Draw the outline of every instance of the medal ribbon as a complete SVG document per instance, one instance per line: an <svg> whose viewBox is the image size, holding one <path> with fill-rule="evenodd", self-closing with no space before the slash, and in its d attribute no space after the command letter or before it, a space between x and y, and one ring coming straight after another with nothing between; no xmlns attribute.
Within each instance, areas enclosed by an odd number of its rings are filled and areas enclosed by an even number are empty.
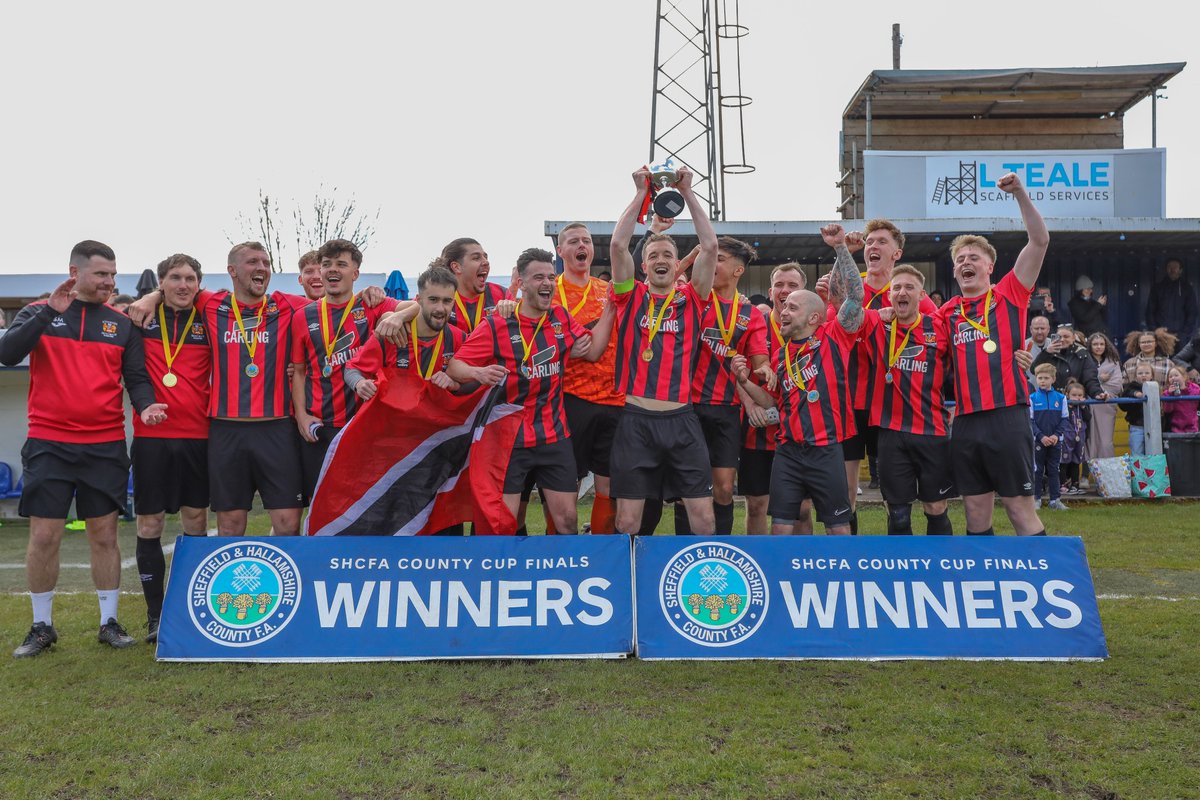
<svg viewBox="0 0 1200 800"><path fill-rule="evenodd" d="M411 322L411 332L410 341L412 346L413 362L419 375L425 380L429 380L436 370L436 365L442 349L444 332L435 333L436 342L434 344L427 371L422 372L420 361L420 346L418 338L416 317Z"/></svg>
<svg viewBox="0 0 1200 800"><path fill-rule="evenodd" d="M246 331L241 314L236 296L231 293L230 297L232 310L235 318L236 323L242 335L243 342L250 357L252 363L254 360L258 342L257 338L247 336ZM253 330L257 331L260 327L267 304L267 299L265 295L259 307L256 317L256 324Z"/></svg>
<svg viewBox="0 0 1200 800"><path fill-rule="evenodd" d="M896 343L897 331L899 324L898 320L894 320L891 328L889 344L888 369L893 368L897 362L899 356L903 351L907 344L914 329L920 326L922 321L922 315L918 313L917 319L907 330L898 348Z"/></svg>
<svg viewBox="0 0 1200 800"><path fill-rule="evenodd" d="M159 304L158 313L160 325L160 334L168 373L172 373L172 366L181 351L185 339L195 318L196 311L193 305L183 333L179 338L172 351L166 330L165 311L165 304ZM177 322L177 315L174 321Z"/></svg>
<svg viewBox="0 0 1200 800"><path fill-rule="evenodd" d="M560 275L557 280L557 286L561 303L564 308L568 308L569 312L573 317L576 316L588 299L592 285L590 279L579 302L574 308L569 309L564 287L564 278Z"/></svg>
<svg viewBox="0 0 1200 800"><path fill-rule="evenodd" d="M519 302L515 313L518 323L518 332L520 336L523 347L523 356L520 363L523 364L530 358L532 345L536 343L536 338L545 322L548 315L544 312L539 320L531 338L527 341L524 336L521 326L520 309L521 304Z"/></svg>
<svg viewBox="0 0 1200 800"><path fill-rule="evenodd" d="M883 298L890 289L891 281L889 282L871 297L867 302L865 308L871 308L871 304L878 298ZM882 308L882 299L878 307Z"/></svg>
<svg viewBox="0 0 1200 800"><path fill-rule="evenodd" d="M468 322L470 326L469 330L473 331L475 327L479 324L482 314L484 302L484 292L478 296L476 301L474 319L472 320L460 295L456 289L455 296L455 301L457 308L463 319Z"/></svg>
<svg viewBox="0 0 1200 800"><path fill-rule="evenodd" d="M338 336L341 332L355 302L355 297L347 305L335 330L331 339L329 335L326 320L328 313L328 306L326 298L322 297L318 308L323 343L325 351L325 363L329 364ZM333 322L330 316L329 323Z"/></svg>
<svg viewBox="0 0 1200 800"><path fill-rule="evenodd" d="M731 342L736 322L736 313L737 299L736 294L730 310L730 326L726 329L721 306L720 299L714 289L710 293L710 297L714 305L719 332L725 345L729 347Z"/></svg>
<svg viewBox="0 0 1200 800"><path fill-rule="evenodd" d="M778 324L775 318L774 311L769 316L770 323L775 339L780 347L785 347L785 342Z"/></svg>
<svg viewBox="0 0 1200 800"><path fill-rule="evenodd" d="M646 343L647 349L649 349L658 331L665 316L666 311L670 306L676 292L673 286L656 316L653 294L648 293L649 301L649 318L652 320Z"/></svg>
<svg viewBox="0 0 1200 800"><path fill-rule="evenodd" d="M990 285L985 298L981 324L967 315L963 299L960 296L959 312L963 319L978 331L984 334L985 338L990 340L990 324L988 320L988 311L991 305L992 293L992 288Z"/></svg>
<svg viewBox="0 0 1200 800"><path fill-rule="evenodd" d="M793 367L793 361L788 344L784 344L784 351L785 363L789 374L801 392L807 392L807 387L802 375L802 370L799 366L800 359L808 352L810 341L806 341L796 355L795 361L796 367Z"/></svg>

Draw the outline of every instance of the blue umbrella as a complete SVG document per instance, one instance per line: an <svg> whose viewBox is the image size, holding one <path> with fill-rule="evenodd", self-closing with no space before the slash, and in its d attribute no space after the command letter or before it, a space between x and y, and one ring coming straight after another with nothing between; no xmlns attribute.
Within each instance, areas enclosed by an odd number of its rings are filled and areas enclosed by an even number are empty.
<svg viewBox="0 0 1200 800"><path fill-rule="evenodd" d="M393 270L389 275L384 286L384 290L388 297L398 300L409 300L409 291L405 280L399 270Z"/></svg>

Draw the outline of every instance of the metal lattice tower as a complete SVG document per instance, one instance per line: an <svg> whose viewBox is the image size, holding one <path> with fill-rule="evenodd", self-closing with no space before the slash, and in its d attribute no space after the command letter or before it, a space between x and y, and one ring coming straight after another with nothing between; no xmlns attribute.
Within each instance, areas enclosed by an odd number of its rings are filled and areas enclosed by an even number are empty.
<svg viewBox="0 0 1200 800"><path fill-rule="evenodd" d="M711 220L725 219L724 175L751 173L755 168L747 163L744 130L744 110L753 100L741 91L740 40L748 34L748 28L740 24L739 0L657 0L654 84L652 98L649 163L653 164L671 157L694 171L693 189L707 200Z"/></svg>

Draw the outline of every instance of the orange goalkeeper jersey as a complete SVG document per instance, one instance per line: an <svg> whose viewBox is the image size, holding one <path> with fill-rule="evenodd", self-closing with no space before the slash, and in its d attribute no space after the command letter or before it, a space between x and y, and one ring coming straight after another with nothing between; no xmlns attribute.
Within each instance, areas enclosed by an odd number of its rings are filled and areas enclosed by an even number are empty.
<svg viewBox="0 0 1200 800"><path fill-rule="evenodd" d="M617 337L611 336L607 348L599 361L593 363L580 359L573 359L566 366L563 382L563 392L594 403L609 405L624 405L624 394L616 392L614 380ZM578 286L559 276L554 295L554 303L565 307L576 321L590 330L600 317L609 300L609 283L592 276L586 286Z"/></svg>

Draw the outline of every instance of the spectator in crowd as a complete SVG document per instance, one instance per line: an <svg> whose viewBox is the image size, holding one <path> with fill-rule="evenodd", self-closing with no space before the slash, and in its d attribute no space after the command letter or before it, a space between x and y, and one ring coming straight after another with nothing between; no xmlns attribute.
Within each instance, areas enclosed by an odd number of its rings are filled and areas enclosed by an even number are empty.
<svg viewBox="0 0 1200 800"><path fill-rule="evenodd" d="M1121 405L1125 412L1129 430L1129 444L1131 455L1144 455L1144 404L1131 404ZM1148 362L1143 362L1136 365L1134 379L1126 382L1121 397L1140 399L1144 397L1143 383L1154 380L1154 370Z"/></svg>
<svg viewBox="0 0 1200 800"><path fill-rule="evenodd" d="M128 295L122 294L118 294L112 298L109 304L112 308L122 313L126 313L130 305L134 302L134 298Z"/></svg>
<svg viewBox="0 0 1200 800"><path fill-rule="evenodd" d="M1162 397L1164 432L1177 433L1200 433L1200 421L1197 416L1200 400L1176 400L1170 399L1182 396L1200 396L1200 385L1190 380L1184 368L1177 365L1171 367Z"/></svg>
<svg viewBox="0 0 1200 800"><path fill-rule="evenodd" d="M1118 397L1123 389L1123 376L1119 354L1111 340L1105 333L1093 333L1087 340L1087 350L1097 365L1097 376L1102 392L1096 399L1106 400ZM1088 430L1087 451L1089 458L1105 458L1114 456L1113 436L1117 409L1116 405L1106 404L1090 406L1091 420Z"/></svg>
<svg viewBox="0 0 1200 800"><path fill-rule="evenodd" d="M1043 316L1047 318L1052 329L1057 327L1059 323L1059 317L1049 287L1038 286L1030 299L1028 317Z"/></svg>
<svg viewBox="0 0 1200 800"><path fill-rule="evenodd" d="M931 301L940 308L945 302L945 296L939 291L935 290L928 295Z"/></svg>
<svg viewBox="0 0 1200 800"><path fill-rule="evenodd" d="M1044 316L1035 316L1030 319L1028 324L1030 336L1025 343L1025 349L1029 351L1032 358L1036 359L1043 351L1050 336L1051 330L1049 320Z"/></svg>
<svg viewBox="0 0 1200 800"><path fill-rule="evenodd" d="M1175 351L1176 337L1164 328L1153 330L1130 331L1125 340L1125 350L1131 357L1124 362L1123 369L1126 383L1136 378L1135 372L1138 365L1147 364L1152 368L1152 377L1148 380L1153 380L1165 386L1168 371L1172 364L1171 357Z"/></svg>
<svg viewBox="0 0 1200 800"><path fill-rule="evenodd" d="M1094 296L1094 284L1088 276L1080 275L1075 282L1076 291L1068 303L1068 308L1072 317L1075 330L1083 337L1087 337L1094 333L1108 333L1107 311L1107 295Z"/></svg>
<svg viewBox="0 0 1200 800"><path fill-rule="evenodd" d="M1200 330L1198 330L1181 350L1176 353L1173 358L1174 363L1184 366L1188 370L1190 379L1200 382Z"/></svg>
<svg viewBox="0 0 1200 800"><path fill-rule="evenodd" d="M1097 397L1101 392L1097 374L1096 363L1082 346L1076 342L1072 326L1068 322L1059 325L1055 334L1051 336L1041 353L1035 358L1033 364L1034 368L1042 364L1050 364L1056 368L1054 387L1060 391L1064 391L1069 381L1074 380L1082 383L1089 397Z"/></svg>
<svg viewBox="0 0 1200 800"><path fill-rule="evenodd" d="M1048 488L1050 500L1048 508L1059 510L1066 510L1060 499L1061 492L1060 481L1061 443L1069 418L1069 412L1065 396L1053 388L1055 373L1054 365L1044 364L1034 369L1037 388L1030 393L1030 415L1034 446L1034 507L1040 506L1043 489Z"/></svg>
<svg viewBox="0 0 1200 800"><path fill-rule="evenodd" d="M1165 328L1179 339L1187 342L1196 331L1197 315L1197 299L1195 291L1183 273L1181 260L1177 258L1168 258L1165 266L1164 275L1151 289L1145 312L1147 327L1151 329Z"/></svg>
<svg viewBox="0 0 1200 800"><path fill-rule="evenodd" d="M1088 408L1081 403L1087 399L1083 385L1072 379L1068 384L1066 394L1069 405L1068 423L1061 441L1062 477L1063 484L1059 493L1075 495L1084 492L1080 486L1081 468L1086 459L1086 444L1089 416Z"/></svg>

